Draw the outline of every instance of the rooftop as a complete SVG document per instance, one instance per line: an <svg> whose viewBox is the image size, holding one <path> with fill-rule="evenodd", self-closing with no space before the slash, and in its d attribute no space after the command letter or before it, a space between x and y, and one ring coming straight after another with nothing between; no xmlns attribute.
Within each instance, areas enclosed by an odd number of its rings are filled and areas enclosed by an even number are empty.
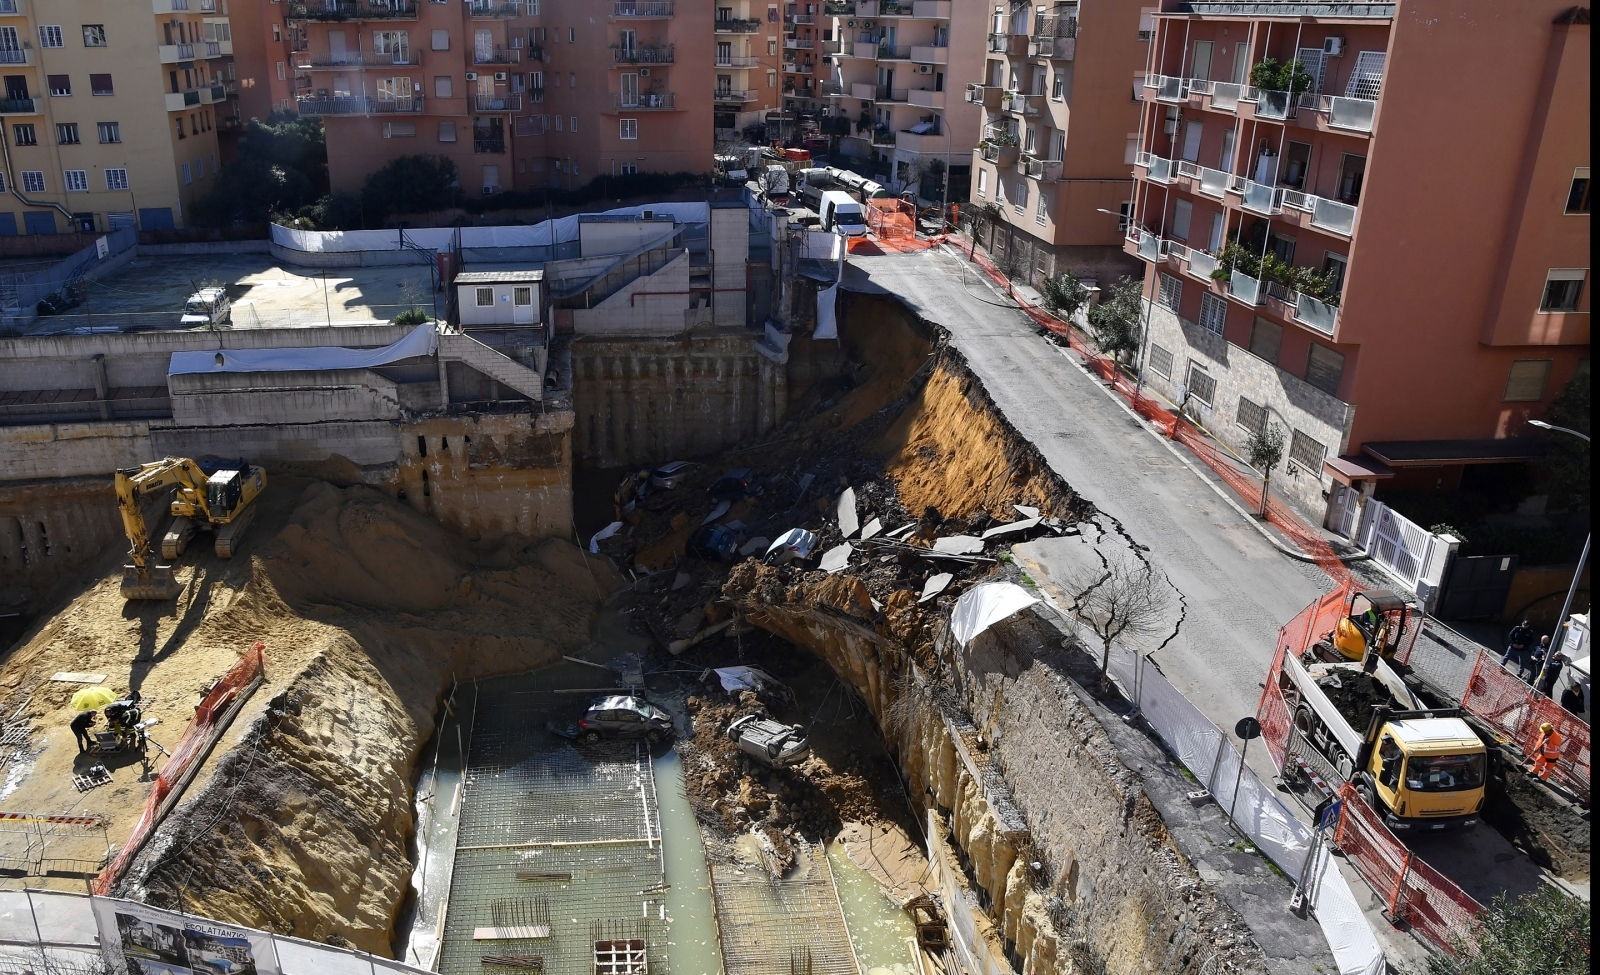
<svg viewBox="0 0 1600 975"><path fill-rule="evenodd" d="M479 284L502 283L542 282L546 273L542 269L534 270L494 270L463 272L457 275L453 281L457 284Z"/></svg>

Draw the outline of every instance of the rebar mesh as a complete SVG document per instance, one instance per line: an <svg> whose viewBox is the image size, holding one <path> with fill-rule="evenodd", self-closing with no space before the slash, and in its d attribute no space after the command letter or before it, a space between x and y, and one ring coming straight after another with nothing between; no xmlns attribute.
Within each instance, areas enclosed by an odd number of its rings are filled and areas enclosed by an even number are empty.
<svg viewBox="0 0 1600 975"><path fill-rule="evenodd" d="M727 975L789 975L796 970L812 975L858 975L846 925L822 848L809 846L800 858L800 865L790 877L776 881L761 867L719 863L711 866L712 883L720 924L722 948Z"/></svg>

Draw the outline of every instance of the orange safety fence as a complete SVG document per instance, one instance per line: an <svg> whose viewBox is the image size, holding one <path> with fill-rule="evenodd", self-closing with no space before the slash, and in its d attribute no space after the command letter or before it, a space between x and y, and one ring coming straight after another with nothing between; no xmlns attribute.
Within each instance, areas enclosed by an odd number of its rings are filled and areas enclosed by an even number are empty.
<svg viewBox="0 0 1600 975"><path fill-rule="evenodd" d="M1024 313L1040 326L1065 339L1096 373L1128 401L1133 409L1167 437L1181 443L1210 468L1252 508L1259 506L1263 482L1252 470L1227 454L1213 439L1186 417L1174 412L1149 395L1111 359L1100 352L1072 325L1013 292L1012 296ZM1320 532L1300 518L1280 498L1268 496L1265 518L1322 568L1339 585L1351 584L1352 576ZM987 256L972 250L972 259L1000 286L1009 288L1009 281Z"/></svg>
<svg viewBox="0 0 1600 975"><path fill-rule="evenodd" d="M195 711L194 717L172 750L129 837L114 860L92 882L93 893L106 897L158 824L168 799L197 761L201 760L213 743L213 734L218 731L217 724L248 689L264 675L264 644L258 642L212 687Z"/></svg>
<svg viewBox="0 0 1600 975"><path fill-rule="evenodd" d="M1456 955L1464 936L1483 909L1476 900L1413 853L1384 825L1378 814L1361 799L1353 786L1347 783L1339 787L1341 809L1333 840L1383 903L1386 913L1395 923L1408 925L1413 933L1443 951Z"/></svg>
<svg viewBox="0 0 1600 975"><path fill-rule="evenodd" d="M1563 736L1562 753L1551 774L1553 780L1578 795L1584 803L1589 802L1591 786L1590 727L1502 667L1492 655L1480 650L1461 702L1463 708L1504 735L1531 761L1542 722L1549 722Z"/></svg>
<svg viewBox="0 0 1600 975"><path fill-rule="evenodd" d="M902 199L878 198L866 200L867 225L870 232L881 240L901 240L915 238L916 212L914 207Z"/></svg>

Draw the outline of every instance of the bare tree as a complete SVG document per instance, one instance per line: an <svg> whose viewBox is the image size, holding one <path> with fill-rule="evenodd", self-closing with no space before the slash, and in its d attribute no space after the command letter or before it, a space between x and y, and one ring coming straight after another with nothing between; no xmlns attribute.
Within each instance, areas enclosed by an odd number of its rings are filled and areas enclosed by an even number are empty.
<svg viewBox="0 0 1600 975"><path fill-rule="evenodd" d="M1074 600L1073 615L1092 629L1102 644L1100 671L1102 693L1109 689L1108 667L1111 646L1120 640L1153 634L1160 629L1170 598L1170 585L1149 564L1129 552L1121 552L1111 557L1102 556L1102 566L1098 572L1090 565L1068 577L1067 583Z"/></svg>
<svg viewBox="0 0 1600 975"><path fill-rule="evenodd" d="M1269 421L1264 421L1261 428L1252 433L1245 446L1250 465L1263 473L1263 484L1260 505L1260 515L1266 516L1268 500L1268 490L1273 470L1281 460L1284 452L1285 438L1283 430Z"/></svg>

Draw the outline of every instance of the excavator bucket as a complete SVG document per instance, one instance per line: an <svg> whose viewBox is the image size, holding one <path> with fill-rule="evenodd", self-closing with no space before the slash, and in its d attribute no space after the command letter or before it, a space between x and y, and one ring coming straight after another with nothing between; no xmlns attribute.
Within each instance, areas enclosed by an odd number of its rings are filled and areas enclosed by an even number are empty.
<svg viewBox="0 0 1600 975"><path fill-rule="evenodd" d="M121 588L122 596L128 600L152 600L161 601L175 598L182 590L182 585L175 577L174 566L149 566L142 569L134 565L125 565Z"/></svg>

